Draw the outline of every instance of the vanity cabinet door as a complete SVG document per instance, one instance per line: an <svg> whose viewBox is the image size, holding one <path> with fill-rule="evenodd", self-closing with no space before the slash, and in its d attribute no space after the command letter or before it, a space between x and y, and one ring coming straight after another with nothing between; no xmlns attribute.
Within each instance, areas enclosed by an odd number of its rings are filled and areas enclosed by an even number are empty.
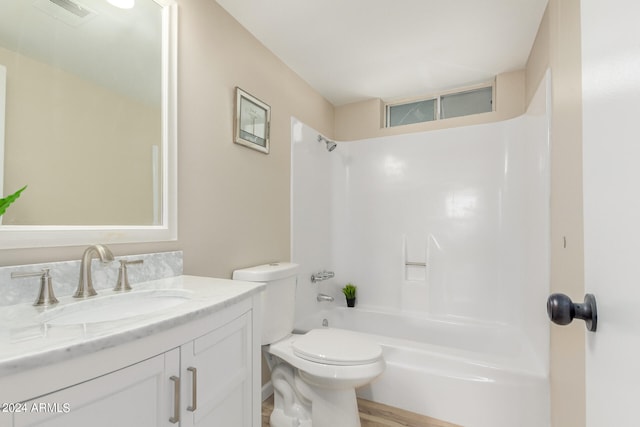
<svg viewBox="0 0 640 427"><path fill-rule="evenodd" d="M182 408L181 426L191 426L252 427L252 360L251 311L223 326L181 347Z"/></svg>
<svg viewBox="0 0 640 427"><path fill-rule="evenodd" d="M169 379L171 375L179 375L179 348L100 377L25 402L25 411L14 413L14 427L31 426L63 427L76 426L109 427L142 427L173 426L169 421L173 410L174 389Z"/></svg>

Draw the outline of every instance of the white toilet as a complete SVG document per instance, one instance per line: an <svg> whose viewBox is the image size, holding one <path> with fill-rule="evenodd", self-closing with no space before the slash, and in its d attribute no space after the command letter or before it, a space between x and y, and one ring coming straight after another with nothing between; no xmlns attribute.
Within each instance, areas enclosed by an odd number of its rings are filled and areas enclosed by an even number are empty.
<svg viewBox="0 0 640 427"><path fill-rule="evenodd" d="M262 341L272 373L271 378L275 393L274 410L269 421L272 427L360 427L355 389L370 382L384 371L385 366L380 345L354 332L331 328L314 329L304 334L293 334L297 264L289 263L273 263L234 271L232 279L266 283L262 301Z"/></svg>

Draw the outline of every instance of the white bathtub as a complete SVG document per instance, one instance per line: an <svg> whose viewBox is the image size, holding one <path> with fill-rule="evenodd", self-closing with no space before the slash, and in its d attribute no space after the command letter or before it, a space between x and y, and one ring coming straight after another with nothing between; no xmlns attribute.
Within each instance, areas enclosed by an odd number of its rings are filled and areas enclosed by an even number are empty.
<svg viewBox="0 0 640 427"><path fill-rule="evenodd" d="M469 323L464 321L442 320L355 308L351 309L338 307L324 311L297 323L298 329L305 330L322 326L323 319L327 319L329 327L349 329L367 334L382 346L387 366L385 372L371 384L358 390L360 397L394 406L467 427L548 427L550 423L548 374L545 366L519 331L506 325Z"/></svg>

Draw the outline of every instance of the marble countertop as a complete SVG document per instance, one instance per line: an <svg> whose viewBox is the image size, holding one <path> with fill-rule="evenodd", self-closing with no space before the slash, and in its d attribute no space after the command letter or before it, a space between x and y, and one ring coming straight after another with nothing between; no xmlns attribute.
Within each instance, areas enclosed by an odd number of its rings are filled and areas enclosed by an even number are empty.
<svg viewBox="0 0 640 427"><path fill-rule="evenodd" d="M183 275L135 284L129 294L154 290L186 290L180 292L189 296L184 302L169 308L121 319L101 322L64 325L51 325L43 321L51 311L65 306L73 309L72 305L90 301L94 307L99 307L102 299L106 305L110 297L117 293L110 291L99 291L99 295L84 301L76 299L70 296L59 298L59 303L49 308L35 307L29 304L22 304L0 307L0 377L17 373L27 369L95 352L139 339L207 316L230 306L263 290L264 284L230 280Z"/></svg>

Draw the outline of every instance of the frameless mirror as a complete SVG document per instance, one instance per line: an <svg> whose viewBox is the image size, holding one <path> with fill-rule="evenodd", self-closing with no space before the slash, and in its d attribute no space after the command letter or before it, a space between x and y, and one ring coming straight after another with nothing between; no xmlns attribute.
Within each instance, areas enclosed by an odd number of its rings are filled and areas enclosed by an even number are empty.
<svg viewBox="0 0 640 427"><path fill-rule="evenodd" d="M116 243L175 239L176 65L176 6L173 0L1 0L0 5L0 155L1 164L0 188L5 196L27 185L27 189L0 219L0 248L71 245L97 242Z"/></svg>

